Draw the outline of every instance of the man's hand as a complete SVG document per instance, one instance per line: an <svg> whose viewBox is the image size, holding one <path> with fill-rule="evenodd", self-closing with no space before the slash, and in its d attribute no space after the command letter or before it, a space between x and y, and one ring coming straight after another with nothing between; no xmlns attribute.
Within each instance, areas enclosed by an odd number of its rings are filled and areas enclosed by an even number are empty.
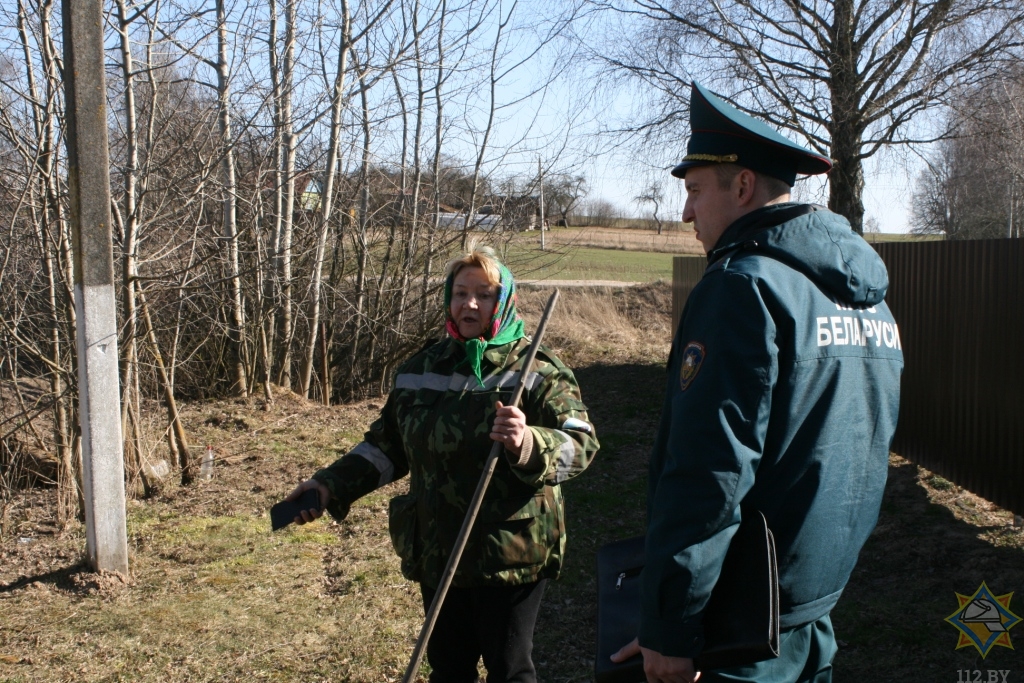
<svg viewBox="0 0 1024 683"><path fill-rule="evenodd" d="M644 658L644 669L648 683L693 683L700 679L700 673L695 671L693 660L689 658L670 657L664 656L657 652L641 647L640 649Z"/></svg>
<svg viewBox="0 0 1024 683"><path fill-rule="evenodd" d="M611 656L612 661L618 663L626 660L638 653L642 653L644 660L644 670L648 683L694 683L700 679L700 673L695 671L693 660L688 658L666 657L655 651L639 646L638 639L635 639Z"/></svg>
<svg viewBox="0 0 1024 683"><path fill-rule="evenodd" d="M290 493L285 498L285 500L292 501L296 500L301 496L303 492L309 489L314 489L318 491L320 505L320 509L316 510L302 510L299 516L295 516L294 523L299 525L314 521L322 515L331 497L329 489L321 483L313 479L309 479L301 483Z"/></svg>
<svg viewBox="0 0 1024 683"><path fill-rule="evenodd" d="M641 649L638 643L638 639L635 639L621 648L615 653L611 655L610 659L617 664L625 661L637 654L640 654Z"/></svg>

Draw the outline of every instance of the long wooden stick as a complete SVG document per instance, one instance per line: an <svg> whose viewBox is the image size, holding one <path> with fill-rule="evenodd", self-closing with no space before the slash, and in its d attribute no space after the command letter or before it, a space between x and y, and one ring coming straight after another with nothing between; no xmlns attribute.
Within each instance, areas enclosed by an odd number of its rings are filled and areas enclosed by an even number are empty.
<svg viewBox="0 0 1024 683"><path fill-rule="evenodd" d="M484 495L488 487L503 447L503 443L495 442L485 463L484 469L442 576L441 582L436 591L428 610L410 662L403 679L403 683L412 683L419 670L427 642L436 623L442 605L453 578L482 504ZM537 352L542 341L545 329L559 295L557 288L549 299L524 362L510 405L518 407Z"/></svg>

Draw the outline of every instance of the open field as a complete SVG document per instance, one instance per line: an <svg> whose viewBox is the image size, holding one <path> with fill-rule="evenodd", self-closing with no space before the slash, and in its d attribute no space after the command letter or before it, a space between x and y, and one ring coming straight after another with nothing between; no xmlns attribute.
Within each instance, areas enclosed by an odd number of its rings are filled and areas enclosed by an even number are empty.
<svg viewBox="0 0 1024 683"><path fill-rule="evenodd" d="M603 280L623 282L654 282L659 280L670 282L672 278L672 263L674 254L586 247L550 247L541 253L538 245L528 245L516 243L511 246L507 259L520 280Z"/></svg>
<svg viewBox="0 0 1024 683"><path fill-rule="evenodd" d="M583 228L555 228L545 232L545 251L540 250L540 234L537 230L521 233L511 242L506 258L520 278L526 280L604 280L626 282L653 282L659 280L672 281L672 257L678 255L703 256L705 252L691 230L666 231L659 236L656 230L588 227ZM937 236L870 234L865 237L870 242L917 241L935 240ZM486 234L480 235L486 242Z"/></svg>
<svg viewBox="0 0 1024 683"><path fill-rule="evenodd" d="M0 554L0 681L343 681L365 683L400 680L423 616L417 589L402 578L387 534L387 500L406 486L400 481L361 500L344 523L324 522L271 534L266 509L300 480L356 443L382 403L380 398L342 406L322 407L279 390L271 407L256 399L188 403L183 409L191 443L213 445L218 458L214 479L184 489L169 481L154 499L129 501L130 578L92 574L82 565L83 528L55 529L53 489L18 492L6 515ZM839 643L835 682L961 683L960 670L1010 670L1009 682L1024 677L1024 627L1010 631L1016 650L996 646L984 661L973 648L956 649L957 631L943 620L959 608L955 593L971 595L984 580L997 596L1016 591L1010 609L1024 616L1024 530L1012 526L1012 515L895 455L879 524L833 617ZM659 415L669 334L670 286L663 283L620 290L565 290L546 339L576 372L603 448L589 471L565 485L569 547L563 577L547 591L537 631L535 657L544 683L590 682L595 633L594 558L600 544L643 532L646 461ZM531 331L548 295L544 290L523 290L521 304ZM150 435L150 459L166 457L156 429Z"/></svg>
<svg viewBox="0 0 1024 683"><path fill-rule="evenodd" d="M583 228L554 228L545 232L545 241L557 247L572 246L647 252L703 255L704 251L692 230L666 230L659 236L656 230L643 229L582 227ZM538 243L540 239L538 231L524 233Z"/></svg>
<svg viewBox="0 0 1024 683"><path fill-rule="evenodd" d="M545 233L545 241L556 248L571 247L585 247L634 251L669 253L677 255L704 255L704 250L689 227L666 229L660 236L654 229L629 228L572 227L548 229ZM870 242L914 241L931 241L943 239L941 235L914 235L906 234L870 233L865 235L865 239ZM520 240L540 245L540 233L536 231L522 233Z"/></svg>

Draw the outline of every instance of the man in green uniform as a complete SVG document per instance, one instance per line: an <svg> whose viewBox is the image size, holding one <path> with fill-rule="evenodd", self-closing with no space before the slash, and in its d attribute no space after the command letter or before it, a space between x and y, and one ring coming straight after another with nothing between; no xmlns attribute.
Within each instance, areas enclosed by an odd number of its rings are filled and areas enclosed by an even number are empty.
<svg viewBox="0 0 1024 683"><path fill-rule="evenodd" d="M687 198L682 220L691 222L708 255L708 268L686 304L669 358L667 395L650 465L646 562L641 578L641 623L637 640L612 657L619 661L641 650L648 682L735 681L768 682L829 681L837 647L829 616L849 578L859 552L876 523L898 411L902 351L898 328L883 300L889 279L881 259L843 218L821 207L789 202L796 175L828 172L830 160L796 145L694 83L690 111L692 133L684 160L671 173L685 181ZM780 658L752 665L697 673L693 661L703 647L702 615L742 516L741 508L763 511L777 544L780 592Z"/></svg>

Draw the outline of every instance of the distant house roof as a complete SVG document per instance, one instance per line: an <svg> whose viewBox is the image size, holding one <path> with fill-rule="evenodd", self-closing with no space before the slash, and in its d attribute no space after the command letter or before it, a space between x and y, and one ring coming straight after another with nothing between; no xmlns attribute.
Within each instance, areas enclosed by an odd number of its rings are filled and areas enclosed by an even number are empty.
<svg viewBox="0 0 1024 683"><path fill-rule="evenodd" d="M317 177L308 177L299 196L299 205L301 209L308 211L314 211L320 208L321 201L321 197L323 190L323 182L321 178Z"/></svg>

